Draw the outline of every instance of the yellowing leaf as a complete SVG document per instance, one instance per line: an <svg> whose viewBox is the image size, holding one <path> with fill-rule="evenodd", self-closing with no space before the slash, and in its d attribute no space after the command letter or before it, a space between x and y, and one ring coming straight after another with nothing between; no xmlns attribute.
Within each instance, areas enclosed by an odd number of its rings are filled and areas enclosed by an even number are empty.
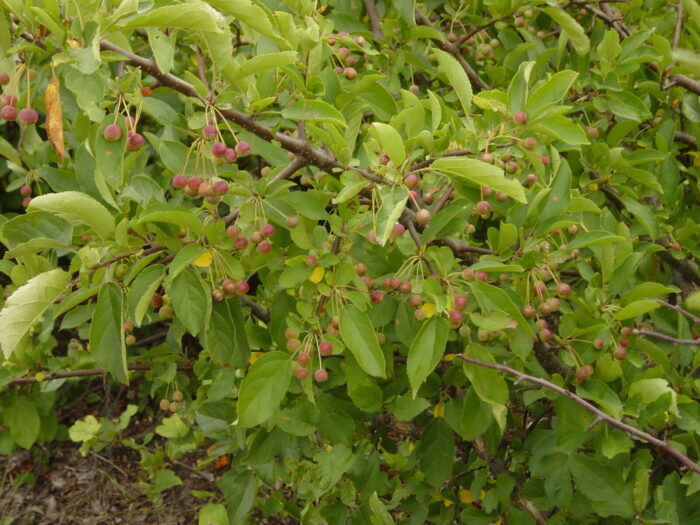
<svg viewBox="0 0 700 525"><path fill-rule="evenodd" d="M459 501L462 503L470 503L474 501L471 491L467 489L463 489L459 491Z"/></svg>
<svg viewBox="0 0 700 525"><path fill-rule="evenodd" d="M45 94L46 120L45 125L50 143L58 156L63 160L65 151L64 146L63 126L62 117L62 109L59 90L60 84L59 79L54 75L46 87Z"/></svg>
<svg viewBox="0 0 700 525"><path fill-rule="evenodd" d="M444 403L441 400L435 407L433 410L433 414L435 418L440 418L444 417L445 407Z"/></svg>
<svg viewBox="0 0 700 525"><path fill-rule="evenodd" d="M322 280L325 274L325 269L321 267L317 266L318 267L315 267L308 279L313 283L317 284L318 283Z"/></svg>
<svg viewBox="0 0 700 525"><path fill-rule="evenodd" d="M426 318L429 318L435 315L436 311L436 305L431 303L427 303L423 305L422 304L421 308L425 313L426 314Z"/></svg>
<svg viewBox="0 0 700 525"><path fill-rule="evenodd" d="M192 264L198 267L207 267L212 264L213 256L211 252L207 251L202 254L195 259Z"/></svg>
<svg viewBox="0 0 700 525"><path fill-rule="evenodd" d="M252 352L248 360L250 364L253 364L258 358L264 354L263 352Z"/></svg>

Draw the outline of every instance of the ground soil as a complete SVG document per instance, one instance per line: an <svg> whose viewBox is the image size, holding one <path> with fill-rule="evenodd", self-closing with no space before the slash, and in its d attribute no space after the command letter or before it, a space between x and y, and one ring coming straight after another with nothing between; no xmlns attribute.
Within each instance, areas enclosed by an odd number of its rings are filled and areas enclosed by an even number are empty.
<svg viewBox="0 0 700 525"><path fill-rule="evenodd" d="M185 459L169 466L182 480L183 484L164 491L160 502L153 503L139 490L133 486L146 473L139 468L139 454L125 447L112 447L89 453L84 457L78 452L78 444L70 442L54 442L35 446L31 451L19 451L7 456L0 456L0 525L105 525L119 524L180 525L197 523L197 511L207 500L198 499L191 494L193 490L213 492L220 495L213 482L218 475L204 471L197 471ZM23 480L30 481L21 486Z"/></svg>

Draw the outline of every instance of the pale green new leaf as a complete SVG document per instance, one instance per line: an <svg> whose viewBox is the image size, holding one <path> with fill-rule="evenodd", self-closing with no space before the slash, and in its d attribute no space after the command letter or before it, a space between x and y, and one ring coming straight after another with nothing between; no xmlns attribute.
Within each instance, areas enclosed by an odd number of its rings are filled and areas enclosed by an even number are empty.
<svg viewBox="0 0 700 525"><path fill-rule="evenodd" d="M570 87L576 79L578 75L575 71L567 70L563 70L554 75L534 90L528 98L526 106L526 111L529 115L537 111L560 101L566 96Z"/></svg>
<svg viewBox="0 0 700 525"><path fill-rule="evenodd" d="M55 269L35 276L15 291L8 299L0 313L0 342L5 358L9 358L23 338L37 321L42 317L45 312L63 292L69 280L70 275L61 269Z"/></svg>
<svg viewBox="0 0 700 525"><path fill-rule="evenodd" d="M32 199L27 210L42 210L54 213L70 221L83 222L89 226L99 235L102 240L107 240L112 234L115 228L113 216L108 209L92 197L84 193L76 191L64 191L66 192L55 193L38 196Z"/></svg>

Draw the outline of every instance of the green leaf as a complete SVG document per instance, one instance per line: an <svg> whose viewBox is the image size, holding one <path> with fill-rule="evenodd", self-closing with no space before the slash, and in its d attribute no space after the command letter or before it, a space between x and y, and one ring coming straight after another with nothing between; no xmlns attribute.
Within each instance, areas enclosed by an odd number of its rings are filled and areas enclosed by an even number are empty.
<svg viewBox="0 0 700 525"><path fill-rule="evenodd" d="M486 402L505 405L509 398L509 393L507 383L499 371L474 364L465 361L463 365L466 374L480 399ZM496 362L490 352L481 345L473 344L469 344L465 351L466 355L484 362L492 364Z"/></svg>
<svg viewBox="0 0 700 525"><path fill-rule="evenodd" d="M342 126L346 126L341 113L325 102L318 100L302 100L290 106L285 107L282 112L283 116L296 120L316 120L336 123ZM296 62L298 58L296 51L284 51L282 52L259 55L250 58L233 73L235 79L239 80L248 76L257 74L267 70L282 67Z"/></svg>
<svg viewBox="0 0 700 525"><path fill-rule="evenodd" d="M379 192L382 203L377 215L376 234L377 232L377 242L383 247L390 237L393 227L400 217L405 208L409 193L405 187L399 186L385 186L380 187Z"/></svg>
<svg viewBox="0 0 700 525"><path fill-rule="evenodd" d="M168 267L168 273L171 279L173 279L190 265L197 258L208 251L204 246L196 243L192 243L185 246L179 250Z"/></svg>
<svg viewBox="0 0 700 525"><path fill-rule="evenodd" d="M382 151L388 155L395 167L400 167L404 161L406 156L403 139L397 131L391 125L375 122L369 127L369 133L376 139L380 146Z"/></svg>
<svg viewBox="0 0 700 525"><path fill-rule="evenodd" d="M458 182L465 181L477 186L489 186L495 190L506 194L519 202L526 203L527 201L523 186L516 180L506 178L502 169L490 164L474 159L463 157L445 157L437 159L431 166L430 170L439 172Z"/></svg>
<svg viewBox="0 0 700 525"><path fill-rule="evenodd" d="M36 406L34 402L26 396L21 394L16 394L9 397L9 404L3 407L3 423L10 429L10 435L15 442L24 449L28 449L35 443L39 436L41 428L41 420Z"/></svg>
<svg viewBox="0 0 700 525"><path fill-rule="evenodd" d="M418 449L418 455L420 468L425 475L425 481L434 487L440 487L445 481L451 473L454 459L455 449L454 439L452 431L443 418L435 418L422 434Z"/></svg>
<svg viewBox="0 0 700 525"><path fill-rule="evenodd" d="M613 319L620 321L636 317L655 310L661 306L656 300L650 299L638 300L632 302L614 314Z"/></svg>
<svg viewBox="0 0 700 525"><path fill-rule="evenodd" d="M479 281L474 281L470 285L483 311L500 310L507 313L517 321L520 329L530 336L534 337L534 332L532 328L522 315L519 308L505 291L498 287Z"/></svg>
<svg viewBox="0 0 700 525"><path fill-rule="evenodd" d="M563 70L554 75L534 90L528 98L526 106L526 113L531 116L540 110L560 101L568 94L568 91L578 76L577 72L569 70Z"/></svg>
<svg viewBox="0 0 700 525"><path fill-rule="evenodd" d="M100 237L104 241L110 238L115 229L113 216L108 209L92 197L84 193L75 191L64 191L66 192L47 194L33 198L28 207L28 211L41 210L57 214L69 221L76 221L83 222L92 228Z"/></svg>
<svg viewBox="0 0 700 525"><path fill-rule="evenodd" d="M208 503L201 507L198 514L198 525L230 525L225 505L218 503Z"/></svg>
<svg viewBox="0 0 700 525"><path fill-rule="evenodd" d="M128 383L127 362L123 325L123 295L119 285L109 282L101 285L90 328L90 350L97 364L106 370L116 379L122 383Z"/></svg>
<svg viewBox="0 0 700 525"><path fill-rule="evenodd" d="M176 315L180 319L191 334L196 336L200 331L204 325L206 317L210 309L211 301L210 294L206 291L202 282L195 271L188 269L182 272L171 281L170 294L173 307Z"/></svg>
<svg viewBox="0 0 700 525"><path fill-rule="evenodd" d="M255 31L259 33L275 40L281 40L274 28L272 21L265 9L261 8L257 3L250 0L207 0L208 3L227 14L242 22Z"/></svg>
<svg viewBox="0 0 700 525"><path fill-rule="evenodd" d="M622 92L610 92L602 97L596 97L595 102L600 101L604 108L601 109L606 109L618 116L640 122L650 117L651 115L644 102L635 95L627 91Z"/></svg>
<svg viewBox="0 0 700 525"><path fill-rule="evenodd" d="M278 408L285 396L290 384L292 376L292 364L289 354L278 351L272 351L264 354L255 361L241 384L237 404L238 417L236 424L241 427L247 428L259 425L272 416Z"/></svg>
<svg viewBox="0 0 700 525"><path fill-rule="evenodd" d="M124 28L155 27L174 27L214 32L221 32L212 11L201 5L184 3L180 4L160 7L139 15L122 20L119 25Z"/></svg>
<svg viewBox="0 0 700 525"><path fill-rule="evenodd" d="M338 443L330 450L321 451L314 455L314 460L317 464L316 472L319 477L318 487L321 491L325 492L335 487L342 477L344 473L351 468L355 460L352 450L343 444Z"/></svg>
<svg viewBox="0 0 700 525"><path fill-rule="evenodd" d="M9 297L0 313L0 342L5 358L9 358L19 344L35 323L39 321L46 311L63 292L68 283L70 275L61 269L54 269L34 277L21 286Z"/></svg>
<svg viewBox="0 0 700 525"><path fill-rule="evenodd" d="M652 239L653 241L659 237L659 229L654 215L650 209L636 200L626 196L621 198L621 199L627 209L639 222Z"/></svg>
<svg viewBox="0 0 700 525"><path fill-rule="evenodd" d="M4 157L10 161L17 166L21 166L22 164L21 160L18 154L16 149L8 142L4 138L0 137L0 155Z"/></svg>
<svg viewBox="0 0 700 525"><path fill-rule="evenodd" d="M67 221L48 212L40 211L35 211L16 216L5 222L0 229L0 237L6 243L8 247L14 247L37 238L48 238L53 240L62 245L70 246L72 242L72 226Z"/></svg>
<svg viewBox="0 0 700 525"><path fill-rule="evenodd" d="M127 309L130 318L136 326L141 326L141 322L149 306L151 300L154 294L160 285L165 275L165 267L162 265L154 265L141 272L131 285L128 292Z"/></svg>
<svg viewBox="0 0 700 525"><path fill-rule="evenodd" d="M380 499L376 491L374 491L370 497L369 502L370 508L372 512L372 525L394 525L395 521L394 520Z"/></svg>
<svg viewBox="0 0 700 525"><path fill-rule="evenodd" d="M451 88L454 89L460 101L462 108L467 116L471 114L471 102L473 94L471 84L465 71L456 59L451 55L441 50L434 50L437 56L440 70L445 74Z"/></svg>
<svg viewBox="0 0 700 525"><path fill-rule="evenodd" d="M344 343L353 354L361 368L371 375L382 378L386 378L384 355L378 343L376 334L368 315L350 303L342 310L340 318L340 333Z"/></svg>
<svg viewBox="0 0 700 525"><path fill-rule="evenodd" d="M425 380L435 368L443 355L449 332L449 325L443 317L434 316L424 323L412 342L408 351L407 364L407 373L411 387L414 400L418 391Z"/></svg>
<svg viewBox="0 0 700 525"><path fill-rule="evenodd" d="M631 518L634 512L632 505L632 492L630 486L623 483L620 470L599 464L595 459L580 455L573 455L571 459L571 471L576 485L583 494L592 502L594 510L601 516L605 517L612 516L620 516L624 518Z"/></svg>
<svg viewBox="0 0 700 525"><path fill-rule="evenodd" d="M521 111L525 111L526 107L526 103L528 96L528 89L531 72L535 63L534 61L527 61L521 63L516 74L513 78L507 91L508 99L507 107L510 114Z"/></svg>
<svg viewBox="0 0 700 525"><path fill-rule="evenodd" d="M171 210L163 210L150 212L139 218L139 223L154 222L162 222L177 225L191 230L195 233L202 235L204 234L204 227L201 221L193 214L187 211Z"/></svg>
<svg viewBox="0 0 700 525"><path fill-rule="evenodd" d="M229 521L231 525L235 525L243 523L243 519L248 513L252 507L255 500L256 492L256 482L254 472L250 470L237 471L232 468L217 481L217 486L224 494L227 504Z"/></svg>
<svg viewBox="0 0 700 525"><path fill-rule="evenodd" d="M582 26L563 9L552 7L547 7L542 9L550 17L560 26L571 41L576 51L579 55L584 55L588 53L590 49L590 42Z"/></svg>
<svg viewBox="0 0 700 525"><path fill-rule="evenodd" d="M153 52L153 55L159 70L163 73L169 73L173 66L174 50L173 44L169 37L159 30L151 27L147 27L146 31L148 38L149 44Z"/></svg>
<svg viewBox="0 0 700 525"><path fill-rule="evenodd" d="M347 386L348 395L355 405L361 410L368 412L377 412L381 409L383 400L382 390L374 383L363 369L359 366L351 353L345 355L345 365L344 370Z"/></svg>
<svg viewBox="0 0 700 525"><path fill-rule="evenodd" d="M235 298L213 303L211 315L205 335L206 347L215 362L221 365L227 365L237 368L244 367L250 355L249 343L245 331L244 320L241 309L241 304L239 298Z"/></svg>
<svg viewBox="0 0 700 525"><path fill-rule="evenodd" d="M589 231L591 232L579 233L568 244L567 250L579 249L586 247L601 245L615 243L626 240L624 237L604 231Z"/></svg>
<svg viewBox="0 0 700 525"><path fill-rule="evenodd" d="M638 285L634 288L621 296L622 305L626 305L634 301L672 293L677 293L680 291L677 287L664 285L654 282L646 282Z"/></svg>
<svg viewBox="0 0 700 525"><path fill-rule="evenodd" d="M282 111L282 116L294 120L306 120L332 123L343 127L347 127L343 114L335 108L329 104L320 100L302 100L286 107Z"/></svg>
<svg viewBox="0 0 700 525"><path fill-rule="evenodd" d="M189 432L189 427L177 413L172 416L163 418L161 424L155 427L156 434L169 439L177 439L185 437Z"/></svg>
<svg viewBox="0 0 700 525"><path fill-rule="evenodd" d="M603 382L589 379L584 383L577 386L577 394L585 399L593 401L600 406L602 410L612 417L618 420L622 418L622 404L617 394Z"/></svg>
<svg viewBox="0 0 700 525"><path fill-rule="evenodd" d="M585 131L582 126L561 115L550 116L533 124L531 128L537 129L549 135L555 139L571 145L583 145L590 144Z"/></svg>

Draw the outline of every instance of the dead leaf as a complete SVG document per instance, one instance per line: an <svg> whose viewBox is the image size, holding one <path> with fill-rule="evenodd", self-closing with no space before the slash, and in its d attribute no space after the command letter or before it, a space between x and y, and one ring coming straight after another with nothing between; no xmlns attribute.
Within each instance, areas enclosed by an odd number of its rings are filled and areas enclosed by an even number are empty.
<svg viewBox="0 0 700 525"><path fill-rule="evenodd" d="M46 89L45 94L46 120L45 124L49 140L56 154L63 160L64 158L64 139L63 132L62 109L60 97L60 83L57 77L53 76Z"/></svg>

